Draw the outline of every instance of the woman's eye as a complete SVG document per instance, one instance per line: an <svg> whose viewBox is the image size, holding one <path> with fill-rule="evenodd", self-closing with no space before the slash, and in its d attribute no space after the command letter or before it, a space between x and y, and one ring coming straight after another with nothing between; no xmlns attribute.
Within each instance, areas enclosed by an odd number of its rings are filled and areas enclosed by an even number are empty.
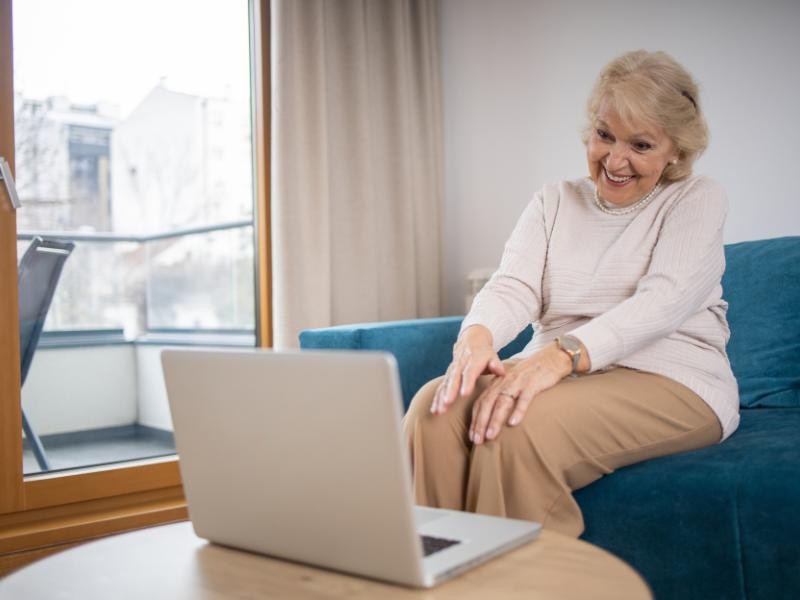
<svg viewBox="0 0 800 600"><path fill-rule="evenodd" d="M635 143L634 144L634 149L639 152L644 152L650 150L652 147L652 145L646 142L637 142Z"/></svg>
<svg viewBox="0 0 800 600"><path fill-rule="evenodd" d="M596 133L599 138L603 140L609 140L611 139L611 135L605 130L601 129L596 129Z"/></svg>

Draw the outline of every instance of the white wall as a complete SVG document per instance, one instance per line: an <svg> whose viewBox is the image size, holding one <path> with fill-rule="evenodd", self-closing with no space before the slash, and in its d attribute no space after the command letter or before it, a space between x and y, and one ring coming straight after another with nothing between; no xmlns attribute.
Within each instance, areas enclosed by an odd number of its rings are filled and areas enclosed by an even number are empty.
<svg viewBox="0 0 800 600"><path fill-rule="evenodd" d="M800 234L800 194L796 176L800 163L800 5L796 0L763 0L759 2L728 0L701 1L626 0L572 2L555 0L442 0L441 18L445 145L444 269L446 310L453 314L464 313L465 276L472 268L496 265L508 234L531 195L545 183L587 174L579 132L584 123L585 100L601 67L623 52L634 49L665 50L687 67L701 84L701 98L712 134L711 145L695 169L724 183L731 203L725 238L727 242Z"/></svg>
<svg viewBox="0 0 800 600"><path fill-rule="evenodd" d="M120 345L62 348L51 348L41 347L37 350L22 392L22 404L35 432L40 436L50 434L135 424L138 416L135 350L129 343Z"/></svg>
<svg viewBox="0 0 800 600"><path fill-rule="evenodd" d="M165 347L153 345L136 345L137 382L139 393L139 407L138 422L143 425L168 431L172 431L172 424L160 356L162 351Z"/></svg>
<svg viewBox="0 0 800 600"><path fill-rule="evenodd" d="M161 346L140 346L131 344L56 348L40 347L37 351L22 393L23 407L37 435L45 435L139 424L171 431L172 427L160 363Z"/></svg>

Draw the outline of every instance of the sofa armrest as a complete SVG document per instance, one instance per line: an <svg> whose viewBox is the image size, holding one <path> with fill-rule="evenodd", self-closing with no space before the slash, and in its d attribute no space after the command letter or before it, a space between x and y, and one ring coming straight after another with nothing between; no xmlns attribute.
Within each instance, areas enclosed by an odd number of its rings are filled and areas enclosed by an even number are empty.
<svg viewBox="0 0 800 600"><path fill-rule="evenodd" d="M452 357L452 347L457 337L463 316L433 318L349 325L307 330L300 333L300 346L304 349L342 349L388 351L394 355L398 363L404 406L406 410L415 393L428 381L444 373ZM501 351L501 358L506 358L520 351L530 339L532 330L529 326L517 339Z"/></svg>

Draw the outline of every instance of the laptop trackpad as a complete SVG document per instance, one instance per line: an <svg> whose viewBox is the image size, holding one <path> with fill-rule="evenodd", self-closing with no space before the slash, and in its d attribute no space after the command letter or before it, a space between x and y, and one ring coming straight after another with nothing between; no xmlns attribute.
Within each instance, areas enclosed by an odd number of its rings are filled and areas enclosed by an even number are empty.
<svg viewBox="0 0 800 600"><path fill-rule="evenodd" d="M416 526L418 530L424 525L428 524L436 520L450 516L451 512L443 510L418 506L414 506L414 518Z"/></svg>

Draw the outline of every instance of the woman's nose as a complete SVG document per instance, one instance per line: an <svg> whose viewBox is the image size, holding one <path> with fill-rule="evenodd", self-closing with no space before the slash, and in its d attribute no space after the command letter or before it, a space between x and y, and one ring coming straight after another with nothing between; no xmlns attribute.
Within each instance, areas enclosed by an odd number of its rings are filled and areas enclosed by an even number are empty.
<svg viewBox="0 0 800 600"><path fill-rule="evenodd" d="M615 144L610 148L606 162L606 167L610 170L614 170L618 168L626 166L629 156L627 147L621 144Z"/></svg>

